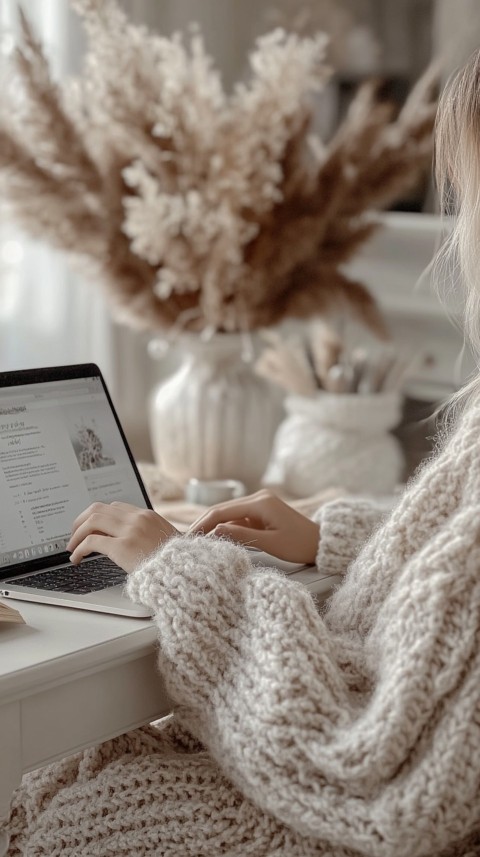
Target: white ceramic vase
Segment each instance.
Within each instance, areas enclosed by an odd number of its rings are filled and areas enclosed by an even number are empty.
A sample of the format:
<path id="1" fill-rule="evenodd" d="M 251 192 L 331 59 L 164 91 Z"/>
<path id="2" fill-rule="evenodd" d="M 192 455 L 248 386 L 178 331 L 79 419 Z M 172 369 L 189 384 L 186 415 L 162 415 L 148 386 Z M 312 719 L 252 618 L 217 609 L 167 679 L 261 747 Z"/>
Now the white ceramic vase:
<path id="1" fill-rule="evenodd" d="M 314 398 L 291 396 L 286 399 L 287 416 L 278 430 L 266 481 L 280 481 L 290 495 L 304 498 L 331 487 L 341 487 L 353 493 L 390 494 L 401 478 L 404 464 L 402 451 L 397 440 L 389 431 L 399 423 L 401 412 L 401 396 L 397 393 L 382 393 L 369 395 L 353 394 L 332 394 L 321 392 Z"/>
<path id="2" fill-rule="evenodd" d="M 188 334 L 181 337 L 179 345 L 182 356 L 181 364 L 174 374 L 156 387 L 151 396 L 149 405 L 150 433 L 155 460 L 165 475 L 183 485 L 192 477 L 203 479 L 237 479 L 242 481 L 250 492 L 258 488 L 270 456 L 274 437 L 282 412 L 278 395 L 273 387 L 254 373 L 252 360 L 246 362 L 242 355 L 242 336 L 235 334 L 218 334 L 206 342 L 197 335 Z"/>

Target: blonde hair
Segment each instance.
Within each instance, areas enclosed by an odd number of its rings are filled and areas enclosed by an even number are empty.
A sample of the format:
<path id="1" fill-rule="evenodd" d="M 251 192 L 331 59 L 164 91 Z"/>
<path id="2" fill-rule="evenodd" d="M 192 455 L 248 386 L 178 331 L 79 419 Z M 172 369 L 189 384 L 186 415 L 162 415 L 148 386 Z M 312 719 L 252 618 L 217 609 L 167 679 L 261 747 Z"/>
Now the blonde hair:
<path id="1" fill-rule="evenodd" d="M 477 366 L 480 370 L 480 51 L 476 51 L 464 67 L 454 75 L 443 91 L 437 111 L 435 145 L 435 173 L 443 213 L 456 215 L 455 222 L 436 263 L 437 271 L 447 263 L 450 269 L 457 271 L 464 294 L 464 332 L 473 350 Z M 448 418 L 461 406 L 466 406 L 472 399 L 480 394 L 480 371 L 450 399 L 447 410 Z"/>

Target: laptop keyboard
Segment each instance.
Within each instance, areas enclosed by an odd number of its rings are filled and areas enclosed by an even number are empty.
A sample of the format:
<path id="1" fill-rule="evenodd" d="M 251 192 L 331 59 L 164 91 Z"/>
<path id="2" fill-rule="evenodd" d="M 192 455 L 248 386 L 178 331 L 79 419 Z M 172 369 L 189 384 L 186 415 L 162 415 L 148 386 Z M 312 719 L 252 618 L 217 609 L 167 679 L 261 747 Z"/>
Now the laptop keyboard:
<path id="1" fill-rule="evenodd" d="M 57 569 L 52 569 L 34 574 L 24 578 L 13 581 L 16 586 L 22 586 L 51 591 L 78 594 L 86 594 L 123 584 L 127 576 L 123 570 L 113 565 L 112 561 L 105 557 L 100 557 L 95 559 L 82 562 L 80 566 L 74 566 Z"/>

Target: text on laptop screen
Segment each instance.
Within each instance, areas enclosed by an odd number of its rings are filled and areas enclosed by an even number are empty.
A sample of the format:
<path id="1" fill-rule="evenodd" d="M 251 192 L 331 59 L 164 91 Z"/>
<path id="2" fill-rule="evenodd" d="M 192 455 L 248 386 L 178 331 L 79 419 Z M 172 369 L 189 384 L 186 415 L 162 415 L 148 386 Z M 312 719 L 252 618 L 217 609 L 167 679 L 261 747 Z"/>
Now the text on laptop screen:
<path id="1" fill-rule="evenodd" d="M 146 503 L 100 379 L 95 376 L 3 388 L 0 392 L 0 487 L 2 502 L 0 522 L 0 567 L 64 551 L 69 540 L 74 519 L 94 501 L 110 503 L 116 500 L 144 507 Z"/>

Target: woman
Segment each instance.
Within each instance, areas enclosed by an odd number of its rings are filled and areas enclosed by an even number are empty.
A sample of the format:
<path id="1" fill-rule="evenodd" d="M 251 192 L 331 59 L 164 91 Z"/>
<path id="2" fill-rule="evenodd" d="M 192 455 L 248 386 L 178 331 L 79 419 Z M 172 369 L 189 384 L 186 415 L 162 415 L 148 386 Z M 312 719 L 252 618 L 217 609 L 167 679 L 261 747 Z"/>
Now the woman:
<path id="1" fill-rule="evenodd" d="M 167 729 L 144 728 L 26 777 L 15 797 L 11 823 L 11 855 L 79 857 L 150 855 L 328 857 L 454 857 L 480 854 L 480 403 L 475 391 L 478 380 L 470 388 L 468 407 L 443 448 L 413 480 L 391 514 L 361 499 L 342 499 L 324 506 L 310 522 L 266 492 L 210 510 L 185 537 L 157 515 L 120 504 L 91 507 L 75 523 L 70 546 L 73 563 L 93 550 L 106 554 L 130 572 L 129 596 L 154 608 L 159 640 L 159 664 L 178 710 Z M 438 167 L 441 187 L 447 177 L 459 199 L 459 217 L 453 243 L 458 245 L 467 288 L 468 317 L 479 323 L 480 149 L 480 62 L 478 53 L 442 98 L 438 126 Z M 306 590 L 273 571 L 252 568 L 248 553 L 233 540 L 253 543 L 287 560 L 316 561 L 323 570 L 347 575 L 321 617 Z"/>

